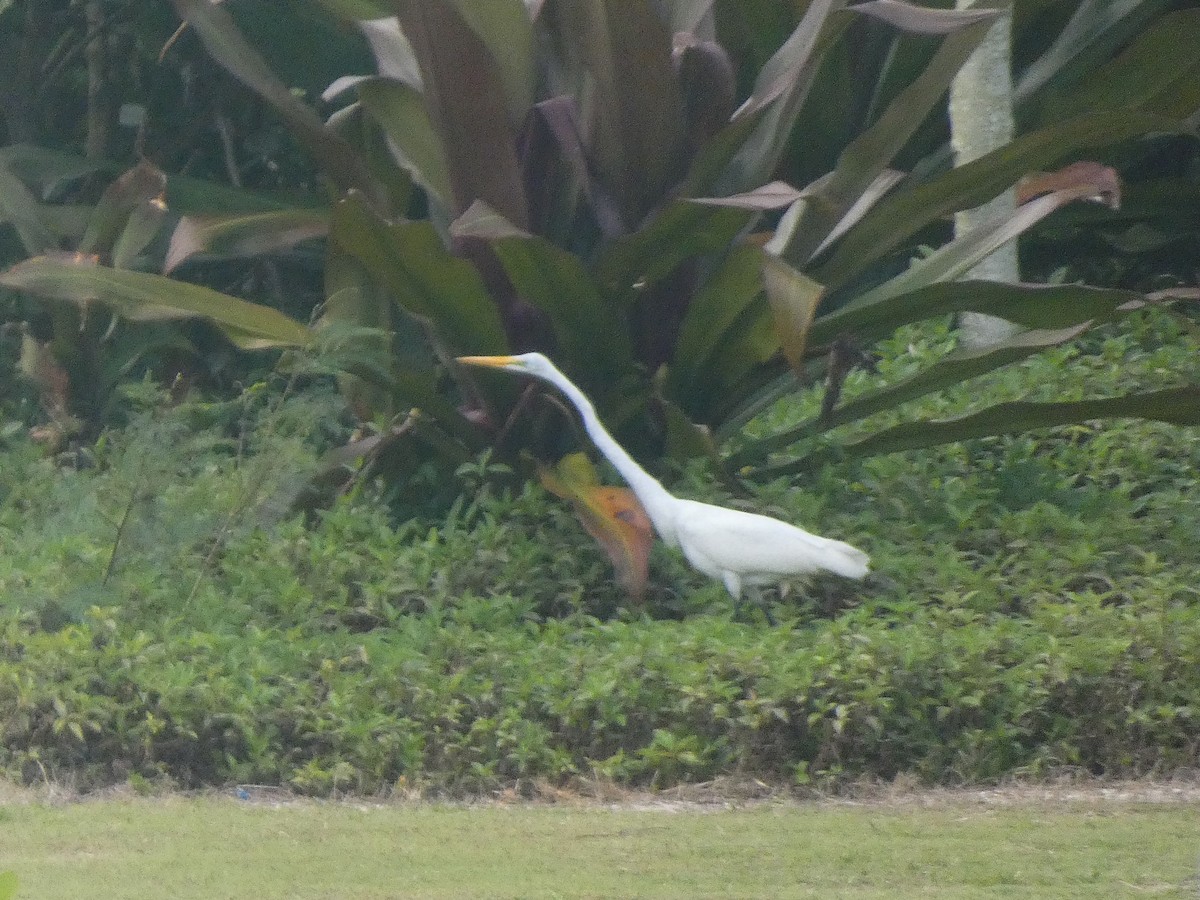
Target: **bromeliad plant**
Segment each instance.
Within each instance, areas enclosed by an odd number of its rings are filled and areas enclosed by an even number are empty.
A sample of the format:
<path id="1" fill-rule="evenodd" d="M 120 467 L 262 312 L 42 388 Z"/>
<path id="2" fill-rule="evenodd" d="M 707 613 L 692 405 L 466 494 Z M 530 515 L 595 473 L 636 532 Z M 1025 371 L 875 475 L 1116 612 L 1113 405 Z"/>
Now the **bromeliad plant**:
<path id="1" fill-rule="evenodd" d="M 327 243 L 324 320 L 385 331 L 375 364 L 348 374 L 343 383 L 360 416 L 395 423 L 370 448 L 463 461 L 490 443 L 506 443 L 527 406 L 506 383 L 472 380 L 448 363 L 452 355 L 544 349 L 596 400 L 606 421 L 641 455 L 719 455 L 718 443 L 774 398 L 828 369 L 834 389 L 821 417 L 738 450 L 737 471 L 753 476 L 815 464 L 790 449 L 798 442 L 1077 338 L 1088 329 L 1154 301 L 1134 292 L 1094 288 L 957 281 L 973 264 L 1067 203 L 1110 192 L 1114 176 L 1102 167 L 1083 167 L 1004 217 L 948 241 L 940 228 L 945 216 L 988 200 L 1034 170 L 1050 169 L 1095 148 L 1179 128 L 1199 108 L 1197 60 L 1163 66 L 1200 40 L 1200 18 L 1189 12 L 1165 14 L 1108 65 L 1107 76 L 1129 90 L 1091 93 L 1077 108 L 1059 76 L 1129 19 L 1073 17 L 1033 68 L 1022 102 L 1051 98 L 1065 114 L 972 164 L 947 171 L 932 156 L 905 173 L 893 167 L 915 143 L 930 143 L 922 125 L 939 109 L 950 81 L 989 28 L 996 3 L 954 13 L 892 0 L 813 0 L 739 103 L 738 67 L 718 41 L 717 22 L 736 14 L 736 5 L 678 0 L 493 0 L 320 0 L 325 13 L 357 26 L 375 57 L 377 72 L 338 79 L 324 95 L 337 108 L 326 120 L 291 91 L 240 32 L 228 4 L 175 0 L 176 9 L 212 56 L 272 106 L 326 176 L 333 199 L 326 218 L 290 209 L 180 223 L 168 255 L 172 266 L 197 254 L 244 253 L 324 232 Z M 252 320 L 258 341 L 300 345 L 313 340 L 311 328 L 230 298 L 156 275 L 120 272 L 94 261 L 36 257 L 0 274 L 0 284 L 52 299 L 203 315 L 243 339 Z M 1147 394 L 1078 402 L 1001 404 L 952 422 L 915 422 L 857 439 L 843 449 L 863 455 L 1112 415 L 1140 415 L 1181 423 L 1200 423 L 1200 387 L 1174 385 Z M 906 381 L 835 403 L 841 347 L 867 345 L 909 323 L 962 310 L 1000 315 L 1025 329 L 1003 345 L 951 355 Z M 868 105 L 820 174 L 800 189 L 774 179 L 807 139 L 796 123 L 816 123 L 840 100 L 844 63 L 867 36 L 881 67 Z M 916 245 L 932 239 L 941 245 L 909 266 Z"/>

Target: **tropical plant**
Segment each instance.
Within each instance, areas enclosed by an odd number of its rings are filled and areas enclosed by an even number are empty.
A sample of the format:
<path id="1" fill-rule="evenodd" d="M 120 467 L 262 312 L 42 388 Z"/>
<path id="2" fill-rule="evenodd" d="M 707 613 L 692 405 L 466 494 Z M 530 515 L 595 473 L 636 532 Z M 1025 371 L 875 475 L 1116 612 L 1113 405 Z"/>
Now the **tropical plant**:
<path id="1" fill-rule="evenodd" d="M 344 380 L 357 411 L 389 424 L 371 451 L 434 452 L 459 464 L 489 442 L 511 446 L 515 424 L 524 442 L 540 433 L 509 385 L 468 377 L 447 364 L 450 355 L 544 348 L 595 398 L 607 421 L 641 455 L 716 455 L 716 444 L 772 401 L 824 371 L 831 388 L 821 417 L 740 449 L 734 461 L 743 473 L 784 471 L 815 463 L 785 453 L 797 441 L 1078 338 L 1085 330 L 1154 301 L 1134 292 L 1069 285 L 1010 285 L 954 280 L 998 245 L 1016 238 L 1065 204 L 1109 191 L 1111 171 L 1085 166 L 1004 218 L 946 243 L 942 218 L 988 199 L 1029 173 L 1149 134 L 1178 131 L 1199 106 L 1195 59 L 1182 53 L 1200 37 L 1198 16 L 1135 3 L 1139 15 L 1073 16 L 1028 69 L 1017 90 L 1036 127 L 971 165 L 944 171 L 935 130 L 922 129 L 992 18 L 989 8 L 956 13 L 887 0 L 856 4 L 815 0 L 756 72 L 743 103 L 738 85 L 749 81 L 716 38 L 734 13 L 715 3 L 495 2 L 482 6 L 451 0 L 321 0 L 322 15 L 355 23 L 374 56 L 376 73 L 338 79 L 323 98 L 340 105 L 325 121 L 282 80 L 239 29 L 228 5 L 176 0 L 175 7 L 214 59 L 271 105 L 329 180 L 334 198 L 328 217 L 324 318 L 386 331 L 375 362 Z M 197 313 L 259 343 L 302 344 L 312 331 L 254 306 L 157 276 L 62 259 L 34 259 L 0 274 L 0 283 L 38 296 Z M 859 348 L 913 321 L 963 310 L 1003 315 L 1025 329 L 1004 345 L 950 356 L 910 379 L 837 403 L 844 369 Z M 1200 419 L 1197 387 L 1175 386 L 1137 397 L 993 407 L 952 423 L 911 423 L 846 444 L 852 454 L 883 452 L 973 436 L 1130 413 L 1183 423 Z M 319 217 L 279 209 L 247 218 L 183 221 L 173 236 L 170 264 L 204 253 L 282 246 L 326 227 Z M 845 97 L 850 84 L 859 100 L 840 115 L 839 142 L 805 158 L 802 146 Z M 1100 58 L 1113 90 L 1083 90 L 1070 79 Z M 864 40 L 880 71 L 846 78 Z M 800 190 L 772 179 L 781 169 L 812 180 Z M 1106 42 L 1116 35 L 1133 42 L 1117 57 Z M 919 244 L 941 245 L 909 266 Z"/>
<path id="2" fill-rule="evenodd" d="M 27 252 L 45 259 L 60 258 L 75 266 L 83 258 L 117 272 L 136 265 L 162 225 L 167 211 L 163 199 L 166 177 L 151 165 L 140 165 L 113 181 L 95 206 L 65 205 L 54 208 L 36 202 L 34 191 L 46 192 L 42 179 L 80 174 L 33 162 L 20 148 L 9 147 L 0 156 L 0 204 Z M 46 316 L 31 316 L 22 338 L 20 369 L 34 383 L 50 421 L 54 444 L 80 429 L 96 427 L 104 418 L 114 386 L 149 348 L 195 352 L 184 335 L 170 330 L 126 327 L 105 307 L 57 303 L 46 306 Z M 138 308 L 132 318 L 154 321 L 152 308 Z M 70 254 L 62 251 L 65 244 L 76 248 Z M 17 175 L 23 164 L 27 182 Z"/>

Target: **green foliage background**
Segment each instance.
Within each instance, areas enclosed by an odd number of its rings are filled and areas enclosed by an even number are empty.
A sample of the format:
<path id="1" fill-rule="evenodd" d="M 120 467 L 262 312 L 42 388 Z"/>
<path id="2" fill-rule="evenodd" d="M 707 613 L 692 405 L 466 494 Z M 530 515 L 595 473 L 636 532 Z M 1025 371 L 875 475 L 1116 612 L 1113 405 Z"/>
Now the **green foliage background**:
<path id="1" fill-rule="evenodd" d="M 208 405 L 161 408 L 150 391 L 133 426 L 106 439 L 82 470 L 66 473 L 9 428 L 0 486 L 0 763 L 13 776 L 97 785 L 131 779 L 140 784 L 282 783 L 310 793 L 404 789 L 458 796 L 505 786 L 599 778 L 659 787 L 731 773 L 823 787 L 908 773 L 940 783 L 1055 773 L 1163 774 L 1196 766 L 1200 675 L 1200 514 L 1195 503 L 1200 447 L 1190 431 L 1147 422 L 981 441 L 827 467 L 800 489 L 785 478 L 766 484 L 750 503 L 868 548 L 881 578 L 856 591 L 839 581 L 819 582 L 775 600 L 782 627 L 731 620 L 727 596 L 665 552 L 653 559 L 652 591 L 643 609 L 624 609 L 601 555 L 562 508 L 485 460 L 462 469 L 453 513 L 396 526 L 383 493 L 367 482 L 310 523 L 291 517 L 264 528 L 275 498 L 340 435 L 313 431 L 323 398 L 262 392 L 222 418 Z M 1075 351 L 1093 389 L 1192 363 L 1166 340 L 1172 321 L 1152 314 L 1135 335 L 1116 331 Z M 947 323 L 899 334 L 880 367 L 894 373 L 906 354 L 945 352 Z M 1060 362 L 1038 358 L 994 378 L 987 391 L 999 396 L 1037 386 Z M 703 477 L 687 477 L 690 495 L 738 504 Z"/>

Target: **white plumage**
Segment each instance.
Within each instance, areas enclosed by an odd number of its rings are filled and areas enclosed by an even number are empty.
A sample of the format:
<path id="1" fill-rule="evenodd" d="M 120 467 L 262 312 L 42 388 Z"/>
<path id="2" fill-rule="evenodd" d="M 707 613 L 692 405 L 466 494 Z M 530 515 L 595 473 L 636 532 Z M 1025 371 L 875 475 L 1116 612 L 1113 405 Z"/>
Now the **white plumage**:
<path id="1" fill-rule="evenodd" d="M 460 357 L 460 362 L 529 374 L 556 386 L 578 409 L 589 437 L 633 489 L 663 542 L 680 550 L 695 569 L 723 583 L 737 602 L 744 590 L 826 570 L 856 580 L 869 574 L 869 555 L 844 542 L 821 537 L 778 519 L 674 496 L 638 465 L 603 427 L 589 399 L 541 353 L 527 353 L 515 356 Z"/>

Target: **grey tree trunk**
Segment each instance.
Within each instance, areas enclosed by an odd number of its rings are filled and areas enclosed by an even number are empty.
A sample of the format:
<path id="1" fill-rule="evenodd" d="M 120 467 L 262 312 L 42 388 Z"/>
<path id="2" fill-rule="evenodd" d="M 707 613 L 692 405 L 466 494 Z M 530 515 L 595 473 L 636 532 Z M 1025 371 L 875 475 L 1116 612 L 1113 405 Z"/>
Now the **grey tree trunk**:
<path id="1" fill-rule="evenodd" d="M 1010 7 L 996 22 L 952 82 L 949 109 L 955 165 L 965 164 L 1011 141 L 1014 135 L 1013 90 L 1011 75 L 1011 39 L 1012 17 Z M 960 321 L 961 340 L 964 345 L 977 347 L 995 343 L 1015 333 L 1020 328 L 1006 320 L 976 313 L 964 313 Z M 1020 280 L 1016 242 L 1012 241 L 975 266 L 963 277 L 1013 282 Z M 981 207 L 956 213 L 955 232 L 962 235 L 980 222 L 1015 209 L 1015 192 L 1011 189 Z M 956 8 L 963 9 L 974 7 L 974 0 L 956 0 Z"/>

